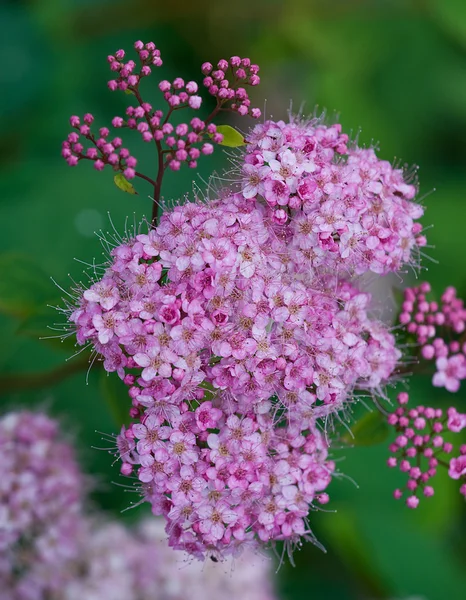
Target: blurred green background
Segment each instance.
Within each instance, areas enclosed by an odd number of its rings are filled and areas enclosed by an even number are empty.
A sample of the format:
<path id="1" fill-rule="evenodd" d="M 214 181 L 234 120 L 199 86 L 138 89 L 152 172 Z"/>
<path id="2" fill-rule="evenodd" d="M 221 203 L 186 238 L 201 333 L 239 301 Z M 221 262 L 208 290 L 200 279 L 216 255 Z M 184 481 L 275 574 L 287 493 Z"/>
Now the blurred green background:
<path id="1" fill-rule="evenodd" d="M 164 58 L 163 77 L 170 79 L 178 75 L 199 80 L 199 64 L 240 53 L 261 65 L 262 83 L 252 97 L 272 117 L 284 118 L 291 103 L 311 112 L 315 105 L 339 112 L 345 130 L 360 132 L 361 142 L 380 141 L 382 157 L 419 165 L 421 191 L 427 209 L 424 224 L 430 224 L 428 255 L 439 263 L 426 260 L 427 276 L 439 290 L 452 283 L 466 294 L 466 169 L 466 1 L 462 0 L 238 0 L 160 2 L 153 0 L 3 0 L 0 6 L 0 79 L 2 83 L 0 101 L 0 230 L 0 393 L 1 411 L 26 406 L 41 407 L 60 417 L 68 434 L 76 439 L 85 469 L 97 478 L 94 505 L 117 514 L 136 499 L 110 482 L 119 480 L 117 467 L 108 454 L 91 448 L 108 446 L 97 432 L 118 432 L 127 401 L 116 377 L 108 378 L 94 368 L 86 379 L 86 356 L 64 362 L 74 352 L 71 344 L 37 340 L 47 333 L 46 325 L 62 319 L 46 305 L 57 303 L 60 295 L 49 276 L 67 288 L 82 275 L 83 265 L 73 259 L 101 262 L 102 252 L 94 231 L 109 228 L 107 210 L 118 229 L 150 212 L 149 190 L 138 184 L 139 196 L 127 196 L 114 187 L 111 172 L 96 173 L 88 163 L 71 170 L 60 157 L 60 145 L 69 130 L 68 115 L 92 111 L 100 127 L 125 110 L 126 96 L 108 92 L 106 55 L 139 39 L 155 41 Z M 422 502 L 418 511 L 410 511 L 390 498 L 399 476 L 386 468 L 387 444 L 338 451 L 340 469 L 359 484 L 359 490 L 345 478 L 332 483 L 330 512 L 311 515 L 316 535 L 328 549 L 327 555 L 309 545 L 296 554 L 296 569 L 286 564 L 276 576 L 281 599 L 366 600 L 416 597 L 431 600 L 458 600 L 466 598 L 466 509 L 452 481 L 438 481 L 435 498 Z M 186 170 L 166 177 L 165 198 L 177 198 L 190 191 L 194 172 Z M 446 406 L 448 393 L 431 389 L 428 379 L 410 385 L 414 400 Z M 219 150 L 214 157 L 200 162 L 200 177 L 229 166 Z M 153 164 L 152 148 L 135 140 L 130 147 L 149 172 Z M 120 518 L 133 519 L 150 510 L 145 506 L 124 513 Z M 453 400 L 465 410 L 466 394 L 462 392 Z"/>

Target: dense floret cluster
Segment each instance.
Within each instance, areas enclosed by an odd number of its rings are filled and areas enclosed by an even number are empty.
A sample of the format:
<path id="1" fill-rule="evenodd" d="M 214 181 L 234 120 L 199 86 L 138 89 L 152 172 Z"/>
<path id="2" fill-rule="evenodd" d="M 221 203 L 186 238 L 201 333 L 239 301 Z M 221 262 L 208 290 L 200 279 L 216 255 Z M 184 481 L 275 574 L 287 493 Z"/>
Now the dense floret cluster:
<path id="1" fill-rule="evenodd" d="M 106 371 L 116 371 L 129 387 L 135 423 L 118 438 L 124 474 L 130 475 L 135 464 L 144 497 L 151 502 L 154 512 L 167 517 L 171 544 L 201 556 L 206 552 L 231 553 L 240 542 L 251 539 L 296 541 L 311 534 L 306 517 L 314 502 L 327 502 L 325 491 L 334 469 L 317 421 L 337 412 L 350 402 L 356 388 L 378 393 L 389 378 L 401 355 L 385 325 L 368 317 L 370 295 L 360 292 L 348 281 L 326 274 L 316 277 L 312 270 L 304 271 L 293 245 L 267 221 L 266 209 L 236 193 L 205 204 L 188 203 L 164 214 L 158 227 L 115 247 L 105 276 L 83 292 L 78 308 L 71 314 L 80 344 L 90 342 L 104 360 Z"/>
<path id="2" fill-rule="evenodd" d="M 344 273 L 362 273 L 369 271 L 380 274 L 399 271 L 404 264 L 418 262 L 418 249 L 426 244 L 425 236 L 421 235 L 422 226 L 414 221 L 423 215 L 423 208 L 412 200 L 416 193 L 416 185 L 408 184 L 401 169 L 396 169 L 387 161 L 378 159 L 373 149 L 362 149 L 356 146 L 348 146 L 348 136 L 341 133 L 341 125 L 337 124 L 328 127 L 317 118 L 310 121 L 292 119 L 290 123 L 269 121 L 256 126 L 247 137 L 247 153 L 239 167 L 243 179 L 242 190 L 244 196 L 254 202 L 261 201 L 268 207 L 271 220 L 281 224 L 288 224 L 293 234 L 293 245 L 300 254 L 302 262 L 308 269 L 329 269 Z"/>

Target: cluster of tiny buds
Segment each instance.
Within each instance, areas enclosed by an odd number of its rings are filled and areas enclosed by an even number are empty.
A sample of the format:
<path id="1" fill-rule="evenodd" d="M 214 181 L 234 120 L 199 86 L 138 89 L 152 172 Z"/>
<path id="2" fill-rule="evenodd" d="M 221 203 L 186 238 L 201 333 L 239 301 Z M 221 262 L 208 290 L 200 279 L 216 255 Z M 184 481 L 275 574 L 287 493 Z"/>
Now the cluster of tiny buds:
<path id="1" fill-rule="evenodd" d="M 80 160 L 85 159 L 93 161 L 95 169 L 100 171 L 104 169 L 106 165 L 111 165 L 115 171 L 121 171 L 128 180 L 134 178 L 136 174 L 135 168 L 137 163 L 137 159 L 131 155 L 127 148 L 122 147 L 123 143 L 121 137 L 115 137 L 112 141 L 108 140 L 110 133 L 107 127 L 100 128 L 98 138 L 93 134 L 90 127 L 94 120 L 93 114 L 87 113 L 82 120 L 77 116 L 70 117 L 70 124 L 76 131 L 70 133 L 62 145 L 62 155 L 70 166 L 76 166 Z M 93 144 L 89 148 L 85 149 L 81 141 L 81 136 Z"/>
<path id="2" fill-rule="evenodd" d="M 144 142 L 155 142 L 159 159 L 157 181 L 135 171 L 136 161 L 122 145 L 121 137 L 117 137 L 111 142 L 107 140 L 109 133 L 107 128 L 101 128 L 97 137 L 89 129 L 94 117 L 86 113 L 83 124 L 78 116 L 71 116 L 71 126 L 77 130 L 69 134 L 62 147 L 62 154 L 69 166 L 76 166 L 81 159 L 93 160 L 95 169 L 101 170 L 109 164 L 115 171 L 121 171 L 127 180 L 138 176 L 153 184 L 158 194 L 163 172 L 167 168 L 177 172 L 184 163 L 190 168 L 196 168 L 199 156 L 213 154 L 215 144 L 222 144 L 223 137 L 212 120 L 221 111 L 234 111 L 241 115 L 249 115 L 257 119 L 261 113 L 259 109 L 250 107 L 250 100 L 244 85 L 257 86 L 260 80 L 257 74 L 259 67 L 246 58 L 232 57 L 230 61 L 220 60 L 216 71 L 210 63 L 204 63 L 202 70 L 205 75 L 204 84 L 216 99 L 217 103 L 211 114 L 204 120 L 196 117 L 176 125 L 169 122 L 172 112 L 186 107 L 197 111 L 202 106 L 202 99 L 198 94 L 198 84 L 194 81 L 185 82 L 180 76 L 171 81 L 163 80 L 157 85 L 169 107 L 165 113 L 143 100 L 139 87 L 141 79 L 150 75 L 154 66 L 158 67 L 162 65 L 160 53 L 153 42 L 145 43 L 138 41 L 133 45 L 139 57 L 139 64 L 132 60 L 125 61 L 125 51 L 121 49 L 107 57 L 110 68 L 118 76 L 107 83 L 111 90 L 123 90 L 137 100 L 137 106 L 128 106 L 125 116 L 114 116 L 112 126 L 118 129 L 125 127 L 139 132 Z M 84 149 L 80 136 L 91 142 L 91 147 Z M 225 74 L 231 67 L 230 82 Z"/>
<path id="3" fill-rule="evenodd" d="M 417 287 L 405 289 L 404 299 L 399 320 L 409 334 L 414 335 L 416 343 L 420 345 L 420 352 L 423 359 L 436 361 L 436 371 L 432 382 L 435 387 L 444 387 L 451 392 L 459 391 L 460 381 L 466 378 L 466 344 L 461 337 L 466 327 L 466 311 L 463 301 L 457 297 L 455 288 L 450 286 L 446 288 L 439 303 L 427 300 L 427 295 L 431 290 L 430 283 L 424 282 Z"/>
<path id="4" fill-rule="evenodd" d="M 409 477 L 404 489 L 399 488 L 394 491 L 394 499 L 400 499 L 407 493 L 406 505 L 414 510 L 419 504 L 421 492 L 424 497 L 430 497 L 434 495 L 434 489 L 430 481 L 436 474 L 438 465 L 448 467 L 450 478 L 463 480 L 463 484 L 460 489 L 460 493 L 466 497 L 466 445 L 462 445 L 459 450 L 459 457 L 451 458 L 449 463 L 442 459 L 442 455 L 450 455 L 454 449 L 453 444 L 445 440 L 444 431 L 457 433 L 466 427 L 466 414 L 458 413 L 454 407 L 449 407 L 446 417 L 442 409 L 420 406 L 410 409 L 406 406 L 409 400 L 409 395 L 404 391 L 397 396 L 398 407 L 388 418 L 388 423 L 395 428 L 398 434 L 397 438 L 389 447 L 391 454 L 387 462 L 390 468 L 398 468 Z"/>
<path id="5" fill-rule="evenodd" d="M 249 58 L 241 58 L 237 56 L 232 56 L 229 61 L 222 59 L 217 63 L 216 70 L 211 63 L 205 62 L 202 66 L 202 72 L 205 76 L 203 84 L 212 96 L 216 97 L 219 102 L 233 101 L 230 108 L 242 116 L 249 114 L 254 118 L 258 118 L 262 115 L 260 109 L 256 108 L 250 108 L 250 98 L 244 85 L 257 86 L 260 82 L 260 78 L 257 73 L 259 72 L 259 66 L 251 63 Z M 227 72 L 233 79 L 231 82 L 227 77 Z"/>
<path id="6" fill-rule="evenodd" d="M 153 111 L 151 104 L 143 102 L 139 107 L 129 106 L 126 111 L 127 120 L 117 116 L 112 121 L 112 125 L 116 128 L 128 127 L 141 133 L 143 141 L 148 142 L 154 140 L 158 144 L 164 143 L 168 149 L 163 151 L 168 167 L 172 170 L 177 171 L 185 161 L 190 168 L 197 168 L 197 159 L 202 155 L 208 155 L 213 153 L 214 147 L 210 141 L 217 144 L 223 142 L 223 135 L 217 131 L 216 125 L 212 123 L 207 124 L 199 118 L 195 117 L 189 123 L 181 123 L 175 126 L 163 119 L 163 112 L 159 110 Z M 202 144 L 197 148 L 195 144 Z M 195 97 L 191 96 L 190 101 Z M 172 99 L 176 96 L 171 95 Z"/>
<path id="7" fill-rule="evenodd" d="M 112 71 L 118 73 L 117 79 L 109 80 L 108 85 L 109 89 L 113 91 L 119 89 L 124 91 L 137 88 L 141 78 L 150 75 L 152 71 L 152 66 L 159 67 L 163 64 L 160 56 L 160 52 L 152 41 L 146 44 L 141 41 L 138 41 L 133 45 L 139 56 L 140 64 L 140 69 L 136 72 L 137 64 L 132 60 L 123 63 L 125 56 L 125 51 L 121 49 L 116 52 L 115 55 L 110 55 L 106 58 Z"/>

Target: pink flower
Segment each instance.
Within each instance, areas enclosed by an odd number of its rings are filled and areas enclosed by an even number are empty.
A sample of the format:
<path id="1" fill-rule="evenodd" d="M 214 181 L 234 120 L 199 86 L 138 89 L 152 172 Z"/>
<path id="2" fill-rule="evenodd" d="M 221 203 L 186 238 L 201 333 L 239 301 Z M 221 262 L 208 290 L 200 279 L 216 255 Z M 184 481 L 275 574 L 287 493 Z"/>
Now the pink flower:
<path id="1" fill-rule="evenodd" d="M 237 519 L 237 514 L 225 503 L 220 503 L 220 502 L 213 505 L 203 505 L 198 509 L 198 513 L 201 520 L 199 525 L 200 531 L 212 537 L 213 540 L 220 540 L 223 536 L 225 532 L 225 524 L 230 525 L 234 524 Z"/>
<path id="2" fill-rule="evenodd" d="M 448 358 L 444 357 L 438 358 L 436 362 L 437 372 L 434 374 L 432 382 L 435 387 L 444 387 L 451 392 L 457 392 L 460 386 L 460 381 L 466 378 L 466 362 L 463 355 L 455 355 Z"/>
<path id="3" fill-rule="evenodd" d="M 217 427 L 217 423 L 224 413 L 219 409 L 213 407 L 211 401 L 206 401 L 201 404 L 195 411 L 196 422 L 199 428 L 203 431 Z"/>
<path id="4" fill-rule="evenodd" d="M 458 457 L 451 459 L 449 465 L 449 472 L 448 470 L 449 476 L 453 479 L 460 479 L 466 475 L 466 455 L 462 455 Z"/>
<path id="5" fill-rule="evenodd" d="M 114 282 L 111 279 L 105 278 L 94 284 L 89 289 L 84 292 L 83 296 L 87 301 L 99 303 L 104 309 L 109 310 L 115 307 L 119 300 L 119 295 L 118 290 Z"/>

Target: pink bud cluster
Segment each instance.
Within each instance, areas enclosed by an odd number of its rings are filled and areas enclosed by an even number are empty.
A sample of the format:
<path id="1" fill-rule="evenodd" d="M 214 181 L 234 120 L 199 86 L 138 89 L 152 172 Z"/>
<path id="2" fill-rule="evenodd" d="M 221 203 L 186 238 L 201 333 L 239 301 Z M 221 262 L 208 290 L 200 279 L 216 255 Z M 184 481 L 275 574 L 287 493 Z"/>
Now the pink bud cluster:
<path id="1" fill-rule="evenodd" d="M 398 468 L 409 477 L 404 489 L 396 489 L 394 493 L 395 499 L 400 499 L 406 494 L 406 503 L 409 508 L 418 508 L 421 496 L 430 497 L 434 495 L 434 488 L 431 481 L 435 476 L 439 465 L 447 466 L 450 478 L 461 481 L 460 493 L 466 497 L 466 445 L 462 445 L 459 450 L 459 456 L 450 459 L 448 464 L 445 460 L 454 450 L 454 445 L 445 439 L 445 433 L 451 432 L 457 433 L 466 427 L 466 414 L 458 413 L 454 407 L 450 407 L 445 415 L 443 409 L 420 406 L 409 410 L 407 406 L 410 397 L 404 392 L 398 395 L 398 407 L 388 418 L 388 423 L 396 429 L 397 437 L 389 448 L 392 455 L 387 462 L 388 466 L 392 468 Z"/>
<path id="2" fill-rule="evenodd" d="M 305 268 L 329 268 L 333 271 L 362 273 L 370 271 L 380 274 L 396 271 L 405 263 L 416 262 L 416 250 L 426 244 L 420 224 L 413 222 L 424 214 L 422 207 L 412 201 L 416 192 L 416 186 L 407 184 L 401 170 L 393 168 L 389 162 L 378 159 L 373 149 L 347 148 L 348 136 L 341 133 L 341 125 L 325 126 L 320 118 L 309 121 L 293 119 L 288 123 L 268 121 L 255 127 L 247 137 L 246 155 L 239 166 L 242 178 L 242 192 L 245 198 L 265 204 L 273 221 L 291 230 L 296 251 L 300 253 Z"/>
<path id="3" fill-rule="evenodd" d="M 126 113 L 128 117 L 126 122 L 120 117 L 116 117 L 112 120 L 112 124 L 115 128 L 126 127 L 139 131 L 144 141 L 149 143 L 153 140 L 160 144 L 164 143 L 166 147 L 164 153 L 166 165 L 172 170 L 179 170 L 182 163 L 186 162 L 190 168 L 196 168 L 198 158 L 202 155 L 208 155 L 213 153 L 214 147 L 210 142 L 221 143 L 223 139 L 223 134 L 217 132 L 217 127 L 212 122 L 208 124 L 197 117 L 192 119 L 189 123 L 182 123 L 175 126 L 163 119 L 163 112 L 159 110 L 154 112 L 151 105 L 143 102 L 140 107 L 128 107 Z"/>
<path id="4" fill-rule="evenodd" d="M 97 136 L 92 132 L 90 127 L 94 120 L 93 115 L 89 113 L 84 116 L 82 121 L 77 115 L 70 118 L 70 124 L 76 131 L 69 134 L 66 141 L 62 143 L 62 155 L 70 166 L 76 166 L 80 160 L 85 159 L 93 161 L 95 169 L 100 171 L 104 169 L 106 165 L 110 165 L 114 170 L 122 172 L 128 180 L 133 179 L 136 175 L 135 167 L 137 163 L 137 159 L 131 155 L 127 148 L 122 147 L 122 138 L 116 137 L 111 140 L 108 139 L 110 133 L 108 129 L 104 127 L 99 129 L 99 135 Z M 86 150 L 81 139 L 83 138 L 92 144 Z"/>
<path id="5" fill-rule="evenodd" d="M 448 287 L 444 292 L 439 303 L 427 299 L 427 295 L 431 290 L 430 283 L 424 282 L 417 287 L 407 288 L 404 292 L 404 299 L 399 317 L 399 321 L 410 335 L 414 336 L 416 343 L 419 344 L 421 357 L 427 361 L 435 360 L 436 370 L 432 382 L 435 387 L 444 387 L 451 392 L 455 392 L 459 389 L 461 380 L 466 379 L 466 344 L 463 338 L 466 321 L 466 311 L 463 300 L 457 298 L 455 287 Z"/>
<path id="6" fill-rule="evenodd" d="M 318 428 L 316 419 L 328 417 L 350 402 L 355 389 L 364 389 L 376 395 L 392 373 L 401 355 L 386 327 L 368 316 L 369 297 L 347 281 L 328 275 L 316 277 L 312 271 L 305 271 L 290 239 L 278 237 L 261 204 L 255 205 L 240 194 L 226 194 L 220 200 L 202 204 L 189 203 L 164 214 L 158 227 L 115 248 L 105 276 L 80 293 L 79 306 L 70 314 L 80 344 L 91 343 L 104 360 L 106 371 L 116 371 L 129 387 L 134 424 L 118 438 L 124 475 L 136 472 L 144 496 L 152 505 L 153 513 L 165 515 L 172 545 L 200 556 L 214 552 L 229 554 L 241 542 L 286 540 L 292 544 L 311 534 L 306 518 L 310 507 L 327 501 L 325 491 L 335 466 L 327 457 L 327 445 Z"/>
<path id="7" fill-rule="evenodd" d="M 68 562 L 77 558 L 79 552 L 78 541 L 80 529 L 84 479 L 80 473 L 71 447 L 60 441 L 57 424 L 44 415 L 26 412 L 8 413 L 0 419 L 0 453 L 2 457 L 2 475 L 0 485 L 0 597 L 21 600 L 48 598 L 59 592 L 66 579 Z"/>
<path id="8" fill-rule="evenodd" d="M 111 71 L 118 74 L 117 78 L 108 82 L 109 89 L 113 91 L 118 90 L 132 90 L 137 88 L 142 78 L 150 75 L 152 71 L 152 67 L 160 67 L 163 63 L 160 56 L 160 50 L 158 50 L 153 42 L 145 44 L 141 41 L 136 41 L 134 47 L 139 57 L 139 66 L 132 60 L 123 63 L 126 54 L 124 50 L 120 49 L 113 55 L 109 55 L 107 58 Z"/>
<path id="9" fill-rule="evenodd" d="M 233 110 L 242 115 L 249 114 L 257 119 L 260 115 L 259 109 L 250 109 L 250 100 L 243 85 L 259 85 L 258 65 L 251 65 L 250 60 L 233 57 L 229 62 L 220 60 L 218 69 L 207 78 L 213 80 L 208 91 L 217 98 L 217 104 L 212 113 L 204 120 L 197 117 L 175 125 L 169 122 L 174 110 L 187 109 L 199 110 L 203 100 L 198 94 L 198 84 L 193 81 L 186 82 L 179 76 L 172 81 L 162 80 L 158 86 L 169 108 L 165 112 L 144 101 L 140 89 L 141 80 L 151 74 L 153 66 L 162 66 L 160 52 L 152 42 L 145 44 L 139 40 L 134 46 L 139 58 L 139 64 L 132 60 L 125 61 L 125 50 L 119 50 L 113 55 L 108 56 L 109 68 L 119 76 L 107 83 L 111 90 L 125 90 L 138 104 L 127 108 L 125 117 L 115 116 L 112 121 L 113 127 L 134 129 L 139 132 L 144 142 L 155 142 L 159 160 L 158 182 L 135 172 L 136 160 L 123 145 L 120 136 L 108 141 L 109 132 L 107 128 L 101 128 L 98 136 L 91 132 L 90 126 L 94 119 L 91 114 L 85 115 L 82 123 L 78 116 L 72 116 L 70 120 L 72 127 L 77 130 L 69 134 L 62 147 L 62 155 L 70 166 L 76 166 L 81 159 L 93 160 L 95 169 L 101 170 L 107 165 L 120 172 L 128 179 L 138 176 L 152 183 L 160 194 L 160 181 L 166 167 L 176 172 L 184 163 L 190 168 L 196 168 L 199 156 L 212 154 L 215 144 L 222 144 L 223 136 L 212 121 L 220 111 Z M 231 63 L 231 82 L 226 77 L 226 67 Z M 80 136 L 90 142 L 91 146 L 86 149 Z M 205 63 L 202 68 L 205 74 L 208 63 Z"/>
<path id="10" fill-rule="evenodd" d="M 249 58 L 241 58 L 237 56 L 232 56 L 229 61 L 222 59 L 217 63 L 217 67 L 215 69 L 212 64 L 207 62 L 202 65 L 202 71 L 205 76 L 203 84 L 212 96 L 216 97 L 221 104 L 231 100 L 230 109 L 238 113 L 242 116 L 249 114 L 254 118 L 258 118 L 262 115 L 260 109 L 250 107 L 250 101 L 248 93 L 244 86 L 246 85 L 253 86 L 259 85 L 260 81 L 260 77 L 258 76 L 259 66 L 251 63 Z"/>

